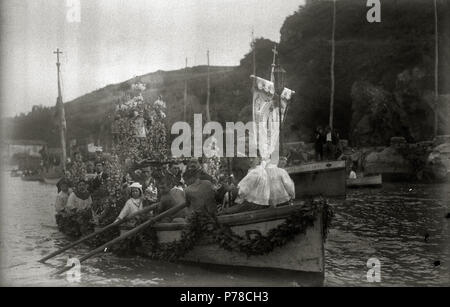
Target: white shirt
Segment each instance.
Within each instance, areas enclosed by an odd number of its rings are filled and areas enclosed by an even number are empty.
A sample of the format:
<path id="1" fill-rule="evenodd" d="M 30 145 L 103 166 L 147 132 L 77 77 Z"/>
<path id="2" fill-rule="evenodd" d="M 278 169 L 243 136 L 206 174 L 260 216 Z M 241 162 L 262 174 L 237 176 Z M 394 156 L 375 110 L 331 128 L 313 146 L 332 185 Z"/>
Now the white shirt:
<path id="1" fill-rule="evenodd" d="M 350 179 L 357 179 L 357 177 L 356 173 L 352 170 L 350 173 L 349 178 Z"/>
<path id="2" fill-rule="evenodd" d="M 133 214 L 143 209 L 143 206 L 142 199 L 138 199 L 130 198 L 126 203 L 122 210 L 121 211 L 118 217 L 120 220 L 124 219 L 132 214 Z"/>

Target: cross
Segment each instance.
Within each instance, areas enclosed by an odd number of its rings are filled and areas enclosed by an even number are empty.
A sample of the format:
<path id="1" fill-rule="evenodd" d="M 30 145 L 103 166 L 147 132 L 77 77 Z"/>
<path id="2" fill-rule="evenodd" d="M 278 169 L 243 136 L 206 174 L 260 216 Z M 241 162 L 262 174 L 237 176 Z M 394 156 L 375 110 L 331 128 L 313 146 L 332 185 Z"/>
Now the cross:
<path id="1" fill-rule="evenodd" d="M 273 50 L 272 48 L 273 56 L 273 64 L 272 64 L 274 67 L 276 59 L 276 54 L 277 56 L 278 52 L 276 48 L 276 44 L 275 43 Z"/>
<path id="2" fill-rule="evenodd" d="M 57 64 L 60 64 L 59 59 L 59 55 L 63 53 L 58 47 L 57 50 L 53 52 L 53 53 L 57 55 Z"/>

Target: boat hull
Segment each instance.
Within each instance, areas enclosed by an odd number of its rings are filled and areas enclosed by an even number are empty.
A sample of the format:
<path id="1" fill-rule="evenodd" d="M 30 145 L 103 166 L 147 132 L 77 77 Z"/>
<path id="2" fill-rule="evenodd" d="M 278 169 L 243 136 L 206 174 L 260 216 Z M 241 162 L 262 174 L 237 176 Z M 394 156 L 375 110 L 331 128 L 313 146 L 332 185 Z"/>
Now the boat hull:
<path id="1" fill-rule="evenodd" d="M 324 244 L 323 223 L 322 214 L 317 214 L 317 217 L 312 227 L 308 227 L 306 233 L 297 235 L 293 240 L 265 255 L 257 256 L 248 256 L 244 253 L 232 251 L 228 251 L 222 248 L 216 243 L 207 238 L 203 239 L 189 252 L 179 260 L 193 263 L 202 264 L 208 264 L 232 266 L 265 269 L 278 269 L 296 272 L 304 272 L 324 274 Z M 266 235 L 271 230 L 284 222 L 287 216 L 294 211 L 296 206 L 287 206 L 279 208 L 248 212 L 240 213 L 227 216 L 219 216 L 219 222 L 229 225 L 233 232 L 241 236 L 245 237 L 250 233 L 258 232 L 262 235 Z M 180 239 L 183 231 L 187 225 L 183 223 L 167 223 L 154 225 L 160 243 L 169 243 Z"/>
<path id="2" fill-rule="evenodd" d="M 59 181 L 62 178 L 49 178 L 43 177 L 43 182 L 47 184 L 56 185 Z"/>
<path id="3" fill-rule="evenodd" d="M 370 176 L 353 179 L 347 179 L 347 187 L 351 188 L 366 187 L 381 187 L 382 185 L 382 175 L 379 175 L 375 176 Z"/>
<path id="4" fill-rule="evenodd" d="M 346 166 L 345 161 L 330 161 L 328 162 L 322 162 L 312 163 L 296 166 L 291 166 L 286 169 L 295 184 L 296 194 L 296 198 L 299 199 L 306 197 L 322 196 L 331 197 L 346 197 Z"/>

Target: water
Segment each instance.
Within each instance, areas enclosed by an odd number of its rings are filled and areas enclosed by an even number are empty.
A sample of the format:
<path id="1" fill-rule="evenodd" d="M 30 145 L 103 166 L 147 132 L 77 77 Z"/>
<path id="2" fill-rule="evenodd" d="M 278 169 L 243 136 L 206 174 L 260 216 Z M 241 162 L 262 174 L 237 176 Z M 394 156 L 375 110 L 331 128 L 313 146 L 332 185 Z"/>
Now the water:
<path id="1" fill-rule="evenodd" d="M 326 245 L 326 271 L 324 285 L 329 286 L 421 286 L 426 285 L 437 286 L 450 285 L 450 219 L 445 219 L 445 215 L 450 211 L 450 185 L 431 185 L 385 184 L 382 189 L 350 190 L 346 201 L 332 202 L 336 215 Z M 309 285 L 300 283 L 289 275 L 252 273 L 237 269 L 225 269 L 218 267 L 201 267 L 183 264 L 169 264 L 141 258 L 119 258 L 109 254 L 103 254 L 82 263 L 81 282 L 69 282 L 64 275 L 52 276 L 56 269 L 64 266 L 69 256 L 84 255 L 89 249 L 80 246 L 41 265 L 37 260 L 68 243 L 65 237 L 58 232 L 55 224 L 53 205 L 56 191 L 55 187 L 36 182 L 24 182 L 17 178 L 12 178 L 4 171 L 2 181 L 3 186 L 1 207 L 0 284 L 12 286 L 210 286 L 288 286 Z M 374 257 L 381 261 L 381 283 L 367 283 L 367 260 Z M 441 265 L 435 266 L 434 262 L 439 260 Z M 427 232 L 429 236 L 426 243 L 424 238 Z"/>

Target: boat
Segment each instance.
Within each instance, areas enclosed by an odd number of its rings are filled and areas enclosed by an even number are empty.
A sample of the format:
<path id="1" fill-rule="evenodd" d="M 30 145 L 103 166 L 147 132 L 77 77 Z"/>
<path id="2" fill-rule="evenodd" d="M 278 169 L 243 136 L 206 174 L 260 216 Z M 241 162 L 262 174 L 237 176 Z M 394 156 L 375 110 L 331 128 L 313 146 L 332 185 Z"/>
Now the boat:
<path id="1" fill-rule="evenodd" d="M 36 172 L 32 173 L 26 173 L 22 174 L 21 179 L 24 181 L 41 181 L 42 179 L 41 174 L 39 173 L 35 173 Z"/>
<path id="2" fill-rule="evenodd" d="M 46 171 L 43 171 L 42 174 L 42 181 L 47 184 L 55 185 L 61 180 L 62 176 L 62 170 L 61 170 L 57 167 L 53 167 Z"/>
<path id="3" fill-rule="evenodd" d="M 361 177 L 353 179 L 347 178 L 346 183 L 347 187 L 351 188 L 366 187 L 381 187 L 382 185 L 382 175 L 380 174 L 378 175 L 377 175 Z"/>
<path id="4" fill-rule="evenodd" d="M 324 248 L 324 239 L 326 235 L 325 218 L 323 214 L 325 209 L 322 207 L 317 211 L 313 225 L 307 227 L 305 232 L 297 235 L 290 241 L 268 253 L 263 255 L 249 256 L 242 252 L 226 250 L 207 235 L 201 238 L 194 247 L 178 260 L 183 262 L 252 268 L 267 270 L 280 270 L 297 273 L 312 273 L 322 277 L 325 271 Z M 293 213 L 305 206 L 305 201 L 296 201 L 294 204 L 275 208 L 218 216 L 218 222 L 222 225 L 229 226 L 232 232 L 244 238 L 252 235 L 265 236 L 270 231 L 286 221 L 286 218 L 291 217 Z M 173 243 L 179 242 L 183 232 L 190 226 L 185 221 L 176 223 L 157 223 L 152 228 L 156 231 L 158 244 Z M 122 228 L 121 232 L 128 231 Z"/>
<path id="5" fill-rule="evenodd" d="M 289 166 L 285 168 L 291 177 L 295 184 L 296 194 L 296 198 L 312 197 L 316 196 L 333 197 L 340 198 L 346 196 L 346 161 L 328 161 L 326 162 L 317 162 L 307 163 L 299 165 Z"/>
<path id="6" fill-rule="evenodd" d="M 17 169 L 12 170 L 10 172 L 10 176 L 13 177 L 21 177 L 22 175 L 22 171 Z"/>

